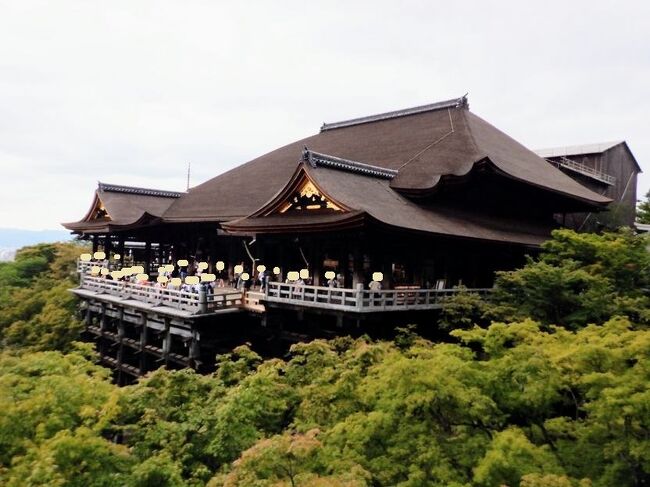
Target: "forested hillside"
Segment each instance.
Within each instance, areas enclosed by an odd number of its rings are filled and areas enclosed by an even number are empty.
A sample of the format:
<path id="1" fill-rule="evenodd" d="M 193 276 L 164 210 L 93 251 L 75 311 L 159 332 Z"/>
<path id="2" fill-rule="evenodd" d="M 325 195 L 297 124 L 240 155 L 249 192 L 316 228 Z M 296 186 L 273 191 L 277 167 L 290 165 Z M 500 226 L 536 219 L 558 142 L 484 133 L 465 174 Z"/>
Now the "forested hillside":
<path id="1" fill-rule="evenodd" d="M 245 345 L 220 358 L 216 374 L 202 376 L 191 371 L 157 371 L 131 386 L 119 388 L 111 383 L 109 370 L 95 364 L 91 345 L 73 342 L 81 327 L 73 315 L 74 301 L 64 290 L 71 285 L 77 248 L 72 244 L 23 249 L 14 264 L 0 264 L 0 330 L 3 348 L 0 361 L 0 484 L 11 486 L 225 486 L 258 487 L 455 486 L 565 487 L 576 486 L 641 486 L 650 484 L 650 260 L 648 241 L 624 231 L 600 236 L 558 231 L 539 256 L 517 271 L 500 273 L 493 298 L 487 302 L 467 292 L 447 301 L 440 323 L 421 324 L 446 330 L 449 336 L 438 344 L 419 338 L 416 326 L 400 330 L 392 342 L 344 337 L 294 345 L 287 358 L 264 360 Z"/>

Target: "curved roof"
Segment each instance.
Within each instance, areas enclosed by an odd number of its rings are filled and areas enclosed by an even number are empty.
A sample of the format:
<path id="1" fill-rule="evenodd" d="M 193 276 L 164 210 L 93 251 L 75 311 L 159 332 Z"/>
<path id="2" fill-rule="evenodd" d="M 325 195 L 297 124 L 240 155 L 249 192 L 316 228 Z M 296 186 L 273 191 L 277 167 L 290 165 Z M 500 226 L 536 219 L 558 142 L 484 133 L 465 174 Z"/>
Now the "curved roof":
<path id="1" fill-rule="evenodd" d="M 320 133 L 292 143 L 268 153 L 195 187 L 172 204 L 162 217 L 166 221 L 226 221 L 252 214 L 281 189 L 292 176 L 305 146 L 314 151 L 398 172 L 389 187 L 406 194 L 416 195 L 433 191 L 442 179 L 465 175 L 479 162 L 488 160 L 504 175 L 590 205 L 606 205 L 610 200 L 589 190 L 502 132 L 469 111 L 465 97 L 431 105 L 336 123 L 324 125 Z"/>
<path id="2" fill-rule="evenodd" d="M 230 232 L 250 232 L 269 233 L 291 231 L 311 231 L 340 229 L 360 226 L 369 221 L 391 227 L 433 234 L 498 242 L 537 245 L 549 237 L 551 226 L 533 222 L 495 217 L 491 218 L 450 207 L 427 207 L 421 206 L 391 189 L 389 178 L 372 176 L 357 172 L 348 172 L 342 179 L 341 170 L 322 166 L 313 167 L 305 163 L 299 165 L 290 182 L 261 208 L 248 217 L 225 223 L 223 227 Z M 289 193 L 301 177 L 308 177 L 327 198 L 345 204 L 348 210 L 331 212 L 305 211 L 289 214 L 267 213 L 266 209 L 272 209 L 283 196 Z"/>
<path id="3" fill-rule="evenodd" d="M 95 233 L 100 233 L 143 225 L 159 219 L 175 200 L 180 197 L 183 193 L 154 189 L 99 183 L 90 208 L 86 215 L 80 221 L 61 224 L 67 229 L 78 232 Z"/>

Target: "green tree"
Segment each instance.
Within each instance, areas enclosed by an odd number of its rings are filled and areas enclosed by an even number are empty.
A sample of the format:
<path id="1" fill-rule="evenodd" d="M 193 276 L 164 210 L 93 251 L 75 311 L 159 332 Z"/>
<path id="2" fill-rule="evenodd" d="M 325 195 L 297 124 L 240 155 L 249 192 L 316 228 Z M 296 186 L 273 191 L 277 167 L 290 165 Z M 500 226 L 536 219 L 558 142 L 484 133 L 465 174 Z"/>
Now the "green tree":
<path id="1" fill-rule="evenodd" d="M 6 480 L 7 487 L 38 486 L 50 487 L 54 486 L 77 487 L 113 487 L 117 485 L 127 485 L 133 461 L 125 447 L 118 445 L 98 436 L 87 428 L 82 427 L 75 430 L 63 430 L 40 444 L 30 447 L 24 456 L 16 457 Z"/>
<path id="2" fill-rule="evenodd" d="M 482 299 L 480 295 L 474 292 L 469 292 L 466 288 L 461 287 L 458 293 L 443 298 L 439 321 L 439 326 L 443 329 L 448 330 L 460 328 L 469 328 L 476 324 L 486 324 L 485 315 L 488 309 L 488 304 Z"/>
<path id="3" fill-rule="evenodd" d="M 76 298 L 67 290 L 76 286 L 76 259 L 84 247 L 71 243 L 69 244 L 45 244 L 19 249 L 14 262 L 0 264 L 0 348 L 12 348 L 18 350 L 53 350 L 66 351 L 71 349 L 73 341 L 77 340 L 83 327 L 81 322 L 75 317 Z"/>
<path id="4" fill-rule="evenodd" d="M 503 321 L 518 321 L 529 317 L 546 324 L 556 324 L 574 328 L 591 323 L 603 322 L 615 315 L 626 315 L 638 323 L 650 323 L 650 254 L 647 250 L 648 239 L 633 234 L 628 228 L 600 235 L 578 233 L 568 230 L 557 230 L 553 232 L 553 238 L 542 245 L 542 251 L 538 259 L 530 259 L 525 266 L 517 270 L 497 273 L 495 289 L 488 315 L 495 319 Z"/>
<path id="5" fill-rule="evenodd" d="M 524 475 L 533 473 L 546 474 L 559 474 L 563 473 L 558 461 L 547 446 L 535 446 L 522 431 L 516 428 L 510 428 L 496 434 L 488 447 L 485 455 L 474 469 L 474 479 L 475 485 L 488 487 L 502 485 L 518 485 Z"/>
<path id="6" fill-rule="evenodd" d="M 214 409 L 224 392 L 219 383 L 210 377 L 200 375 L 189 369 L 174 371 L 159 369 L 133 385 L 116 390 L 109 407 L 105 408 L 99 427 L 105 437 L 121 437 L 131 449 L 132 454 L 143 463 L 136 473 L 142 485 L 155 480 L 162 483 L 162 477 L 170 485 L 175 485 L 180 477 L 193 485 L 201 485 L 211 477 L 211 472 L 220 465 L 208 451 L 209 443 L 214 434 Z"/>
<path id="7" fill-rule="evenodd" d="M 19 354 L 0 353 L 0 439 L 0 466 L 10 466 L 12 456 L 24 454 L 27 448 L 50 438 L 62 431 L 72 430 L 83 425 L 89 426 L 95 423 L 102 407 L 115 387 L 110 382 L 110 371 L 92 363 L 94 356 L 90 345 L 79 344 L 75 350 L 65 355 L 57 351 Z"/>
<path id="8" fill-rule="evenodd" d="M 640 202 L 637 207 L 637 211 L 636 222 L 644 224 L 650 224 L 650 191 L 648 191 L 645 196 L 645 200 Z"/>
<path id="9" fill-rule="evenodd" d="M 234 464 L 230 472 L 216 476 L 209 482 L 208 487 L 222 486 L 227 487 L 253 487 L 258 486 L 295 487 L 299 486 L 314 487 L 366 487 L 370 475 L 358 466 L 347 462 L 333 462 L 324 455 L 322 444 L 317 437 L 319 430 L 310 430 L 303 434 L 299 433 L 279 435 L 258 441 L 255 445 L 243 452 L 240 458 Z"/>

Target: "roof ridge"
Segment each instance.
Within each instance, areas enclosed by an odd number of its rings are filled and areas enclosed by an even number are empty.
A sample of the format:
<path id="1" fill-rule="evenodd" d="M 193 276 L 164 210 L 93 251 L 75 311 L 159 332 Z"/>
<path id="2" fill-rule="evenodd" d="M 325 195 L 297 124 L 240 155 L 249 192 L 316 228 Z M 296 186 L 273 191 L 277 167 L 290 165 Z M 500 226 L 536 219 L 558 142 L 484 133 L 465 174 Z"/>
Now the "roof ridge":
<path id="1" fill-rule="evenodd" d="M 156 189 L 121 185 L 98 182 L 98 189 L 102 191 L 109 192 L 144 195 L 145 196 L 153 196 L 173 198 L 178 198 L 184 194 L 183 192 L 179 192 Z"/>
<path id="2" fill-rule="evenodd" d="M 602 153 L 616 146 L 627 142 L 623 139 L 591 143 L 566 145 L 533 149 L 534 152 L 542 157 L 552 157 L 594 153 Z"/>
<path id="3" fill-rule="evenodd" d="M 469 108 L 467 94 L 461 97 L 433 103 L 419 106 L 371 115 L 332 123 L 323 123 L 320 130 L 322 132 L 334 129 L 340 128 L 390 119 L 432 111 L 448 108 Z"/>
<path id="4" fill-rule="evenodd" d="M 313 167 L 322 166 L 370 176 L 386 179 L 393 179 L 399 171 L 351 160 L 312 151 L 305 147 L 302 153 L 302 162 L 307 162 Z"/>

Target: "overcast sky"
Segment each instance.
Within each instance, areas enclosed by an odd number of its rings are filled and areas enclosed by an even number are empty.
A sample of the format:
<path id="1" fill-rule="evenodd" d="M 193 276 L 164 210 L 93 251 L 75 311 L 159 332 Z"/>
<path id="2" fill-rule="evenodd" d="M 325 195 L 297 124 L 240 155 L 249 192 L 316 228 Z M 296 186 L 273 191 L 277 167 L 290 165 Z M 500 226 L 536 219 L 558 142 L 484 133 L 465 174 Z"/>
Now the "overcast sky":
<path id="1" fill-rule="evenodd" d="M 212 1 L 64 1 L 0 0 L 0 227 L 58 228 L 58 222 L 79 220 L 88 209 L 97 181 L 184 190 L 187 162 L 192 161 L 192 186 L 286 143 L 316 133 L 322 123 L 447 99 L 469 93 L 470 109 L 530 148 L 589 143 L 625 139 L 646 173 L 640 177 L 639 197 L 650 188 L 650 1 L 473 2 L 397 1 L 260 2 Z"/>

